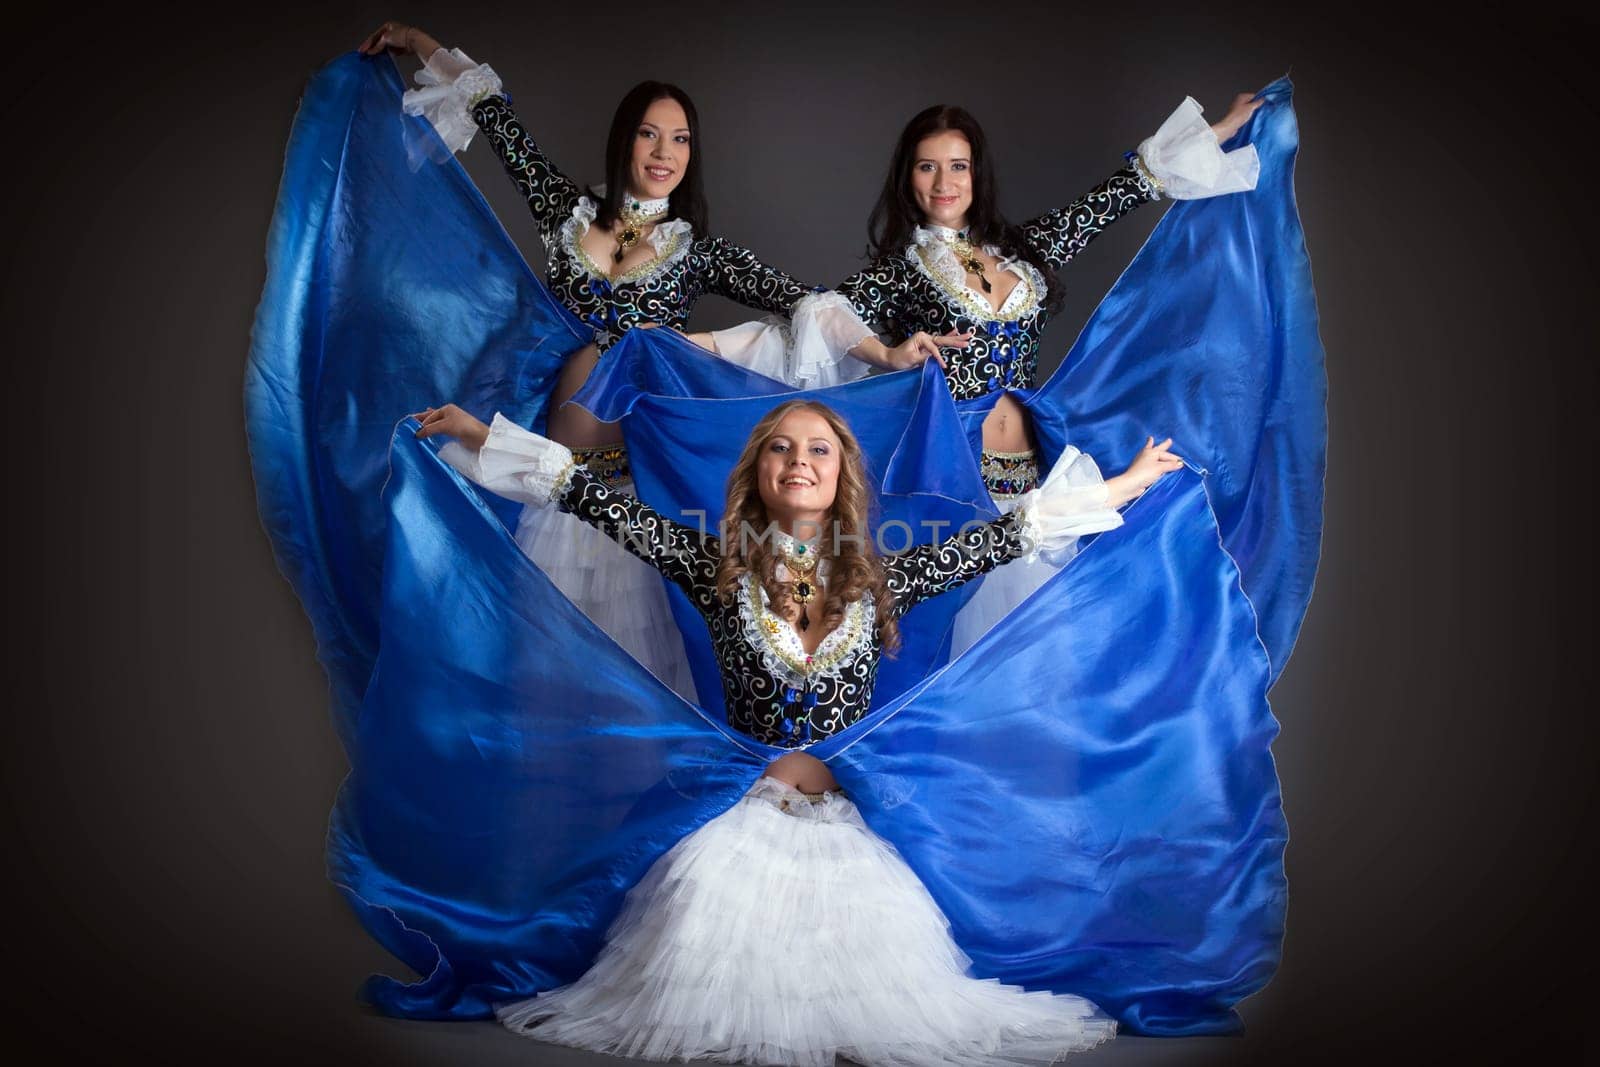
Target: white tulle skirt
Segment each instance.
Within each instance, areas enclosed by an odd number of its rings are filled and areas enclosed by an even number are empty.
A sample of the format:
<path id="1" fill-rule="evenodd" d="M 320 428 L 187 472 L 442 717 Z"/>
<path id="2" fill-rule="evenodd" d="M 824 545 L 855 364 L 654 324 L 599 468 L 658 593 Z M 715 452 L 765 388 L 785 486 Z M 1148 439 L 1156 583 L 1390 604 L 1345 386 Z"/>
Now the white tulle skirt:
<path id="1" fill-rule="evenodd" d="M 696 691 L 689 669 L 681 634 L 671 613 L 660 572 L 632 555 L 610 537 L 581 520 L 554 507 L 530 506 L 523 508 L 515 535 L 517 544 L 576 606 L 655 676 L 690 702 L 696 702 Z M 633 482 L 624 481 L 615 488 L 633 494 Z"/>
<path id="2" fill-rule="evenodd" d="M 968 959 L 956 945 L 935 902 L 892 846 L 868 829 L 852 802 L 837 793 L 816 800 L 765 777 L 731 809 L 686 837 L 656 862 L 628 896 L 593 967 L 576 983 L 496 1010 L 506 1027 L 535 1039 L 635 1058 L 830 1067 L 839 1055 L 871 1067 L 1045 1064 L 1113 1037 L 1116 1024 L 1083 998 L 1032 991 L 967 976 Z"/>
<path id="3" fill-rule="evenodd" d="M 951 659 L 961 655 L 1007 614 L 1030 596 L 1061 569 L 1070 557 L 1063 558 L 1059 555 L 1054 563 L 1041 559 L 1028 562 L 1017 560 L 997 568 L 984 575 L 978 588 L 956 615 L 952 625 Z M 1015 509 L 1020 496 L 993 496 L 993 502 L 1002 515 Z"/>

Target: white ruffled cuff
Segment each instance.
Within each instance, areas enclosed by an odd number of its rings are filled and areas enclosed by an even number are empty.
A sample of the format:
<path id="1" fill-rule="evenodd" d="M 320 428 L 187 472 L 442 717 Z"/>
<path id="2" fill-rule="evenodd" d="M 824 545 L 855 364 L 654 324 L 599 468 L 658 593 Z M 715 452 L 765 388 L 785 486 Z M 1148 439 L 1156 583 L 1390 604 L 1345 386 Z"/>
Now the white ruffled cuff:
<path id="1" fill-rule="evenodd" d="M 799 388 L 820 388 L 855 380 L 867 375 L 872 367 L 863 361 L 848 357 L 850 349 L 876 334 L 855 312 L 849 301 L 837 292 L 828 291 L 812 294 L 799 300 L 791 311 L 790 379 Z"/>
<path id="2" fill-rule="evenodd" d="M 1157 186 L 1161 195 L 1178 200 L 1198 199 L 1255 189 L 1259 174 L 1259 160 L 1253 144 L 1224 153 L 1214 133 L 1202 116 L 1202 107 L 1191 97 L 1187 97 L 1154 134 L 1140 145 L 1137 152 L 1140 165 Z"/>
<path id="3" fill-rule="evenodd" d="M 795 304 L 790 322 L 771 317 L 711 333 L 719 357 L 798 389 L 820 389 L 866 377 L 872 368 L 863 361 L 845 358 L 850 348 L 875 334 L 855 313 L 848 300 L 833 291 L 808 295 Z"/>
<path id="4" fill-rule="evenodd" d="M 439 457 L 470 480 L 497 494 L 522 503 L 543 506 L 548 505 L 568 488 L 576 464 L 568 448 L 523 428 L 497 413 L 492 421 L 488 438 L 477 453 L 452 440 L 440 450 Z"/>
<path id="5" fill-rule="evenodd" d="M 1064 450 L 1040 487 L 1024 495 L 1012 512 L 1022 514 L 1023 534 L 1030 547 L 1024 559 L 1030 562 L 1039 559 L 1058 565 L 1075 553 L 1077 539 L 1083 535 L 1117 528 L 1123 521 L 1120 513 L 1108 504 L 1108 491 L 1097 465 L 1090 456 L 1069 445 Z"/>
<path id="6" fill-rule="evenodd" d="M 470 111 L 484 97 L 501 92 L 502 82 L 489 65 L 476 63 L 459 49 L 447 49 L 440 47 L 432 53 L 414 77 L 419 87 L 405 92 L 402 99 L 403 110 L 409 115 L 425 117 L 433 126 L 441 139 L 452 152 L 464 151 L 478 130 Z"/>
<path id="7" fill-rule="evenodd" d="M 789 331 L 787 323 L 778 318 L 768 317 L 721 330 L 710 331 L 717 356 L 724 360 L 770 378 L 787 383 Z"/>

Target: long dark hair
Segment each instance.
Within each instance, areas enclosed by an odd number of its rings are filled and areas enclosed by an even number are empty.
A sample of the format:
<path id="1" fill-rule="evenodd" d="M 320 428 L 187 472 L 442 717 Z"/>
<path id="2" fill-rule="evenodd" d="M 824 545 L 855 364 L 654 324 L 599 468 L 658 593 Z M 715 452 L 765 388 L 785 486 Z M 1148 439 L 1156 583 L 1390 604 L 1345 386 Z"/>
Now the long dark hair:
<path id="1" fill-rule="evenodd" d="M 911 180 L 920 142 L 941 132 L 955 131 L 969 141 L 972 190 L 972 203 L 967 216 L 972 243 L 997 246 L 1005 255 L 1023 258 L 1041 272 L 1048 287 L 1047 308 L 1058 309 L 1061 297 L 1054 273 L 1037 250 L 1026 241 L 1020 228 L 1006 220 L 997 207 L 997 183 L 984 132 L 975 118 L 962 107 L 936 104 L 915 115 L 902 131 L 893 152 L 883 188 L 869 218 L 869 256 L 874 260 L 901 253 L 911 242 L 914 228 L 923 222 L 923 215 L 913 195 Z"/>
<path id="2" fill-rule="evenodd" d="M 691 155 L 681 180 L 669 197 L 669 217 L 685 220 L 692 225 L 697 235 L 705 235 L 708 211 L 701 179 L 703 146 L 696 108 L 688 94 L 676 85 L 657 81 L 644 81 L 633 87 L 618 104 L 610 126 L 605 153 L 606 192 L 602 197 L 591 188 L 588 195 L 597 202 L 597 224 L 606 228 L 616 222 L 628 189 L 633 146 L 647 110 L 656 100 L 673 99 L 683 108 L 690 133 Z"/>

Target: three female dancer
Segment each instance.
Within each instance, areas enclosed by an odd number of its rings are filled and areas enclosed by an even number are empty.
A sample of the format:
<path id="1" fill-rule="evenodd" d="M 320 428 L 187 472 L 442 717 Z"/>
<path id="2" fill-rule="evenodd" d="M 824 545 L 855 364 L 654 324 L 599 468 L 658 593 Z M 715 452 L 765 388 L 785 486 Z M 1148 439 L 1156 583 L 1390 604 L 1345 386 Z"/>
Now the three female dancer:
<path id="1" fill-rule="evenodd" d="M 500 1009 L 507 1024 L 551 1040 L 656 1058 L 708 1055 L 761 1062 L 831 1063 L 836 1053 L 875 1063 L 1045 1060 L 1108 1037 L 1113 1026 L 1084 1001 L 972 980 L 937 908 L 892 849 L 866 828 L 823 764 L 797 753 L 774 763 L 746 799 L 672 848 L 635 889 L 593 969 L 570 988 Z M 847 727 L 866 713 L 880 651 L 894 646 L 897 620 L 912 604 L 1043 547 L 1060 551 L 1078 534 L 1115 525 L 1115 509 L 1180 461 L 1152 441 L 1126 473 L 1084 491 L 1086 457 L 1066 455 L 1041 486 L 1011 478 L 1007 514 L 979 532 L 894 557 L 875 557 L 866 540 L 809 538 L 806 531 L 866 530 L 866 481 L 850 430 L 817 405 L 787 405 L 758 425 L 729 483 L 729 517 L 775 523 L 773 550 L 694 534 L 608 487 L 592 456 L 578 455 L 498 419 L 492 431 L 453 406 L 423 413 L 423 436 L 449 433 L 481 447 L 445 450 L 463 473 L 529 506 L 523 525 L 537 524 L 549 500 L 667 574 L 700 609 L 713 633 L 731 724 L 759 741 L 794 748 Z M 942 340 L 973 358 L 952 357 L 952 388 L 958 397 L 1030 384 L 1035 354 L 1016 339 L 1041 327 L 1051 262 L 1031 263 L 1008 226 L 995 241 L 937 214 L 964 204 L 959 176 L 982 160 L 981 130 L 937 159 L 918 137 L 908 181 L 923 221 L 895 265 L 893 230 L 874 231 L 879 261 L 839 292 L 866 331 L 849 344 L 852 354 L 891 367 L 935 356 Z M 703 279 L 718 274 L 717 256 L 688 267 L 698 240 L 671 231 L 674 185 L 663 198 L 642 196 L 683 173 L 695 122 L 686 98 L 644 90 L 622 135 L 647 142 L 647 129 L 685 141 L 632 149 L 626 168 L 615 165 L 618 126 L 608 152 L 609 189 L 627 188 L 623 200 L 598 205 L 554 172 L 508 111 L 496 117 L 485 71 L 410 30 L 400 44 L 425 52 L 437 94 L 412 98 L 413 107 L 461 106 L 460 86 L 477 84 L 463 109 L 495 142 L 530 202 L 552 258 L 551 285 L 576 311 L 598 299 L 594 359 L 629 326 L 686 322 L 688 307 L 652 318 L 639 293 L 616 298 L 624 273 L 641 268 L 640 282 L 661 281 L 673 267 Z M 916 289 L 952 279 L 934 242 L 955 259 L 965 292 L 938 289 L 943 305 L 977 313 L 947 325 L 916 303 Z M 640 602 L 622 590 L 591 591 L 585 607 L 640 618 Z M 548 427 L 581 446 L 592 430 L 574 408 L 571 423 L 553 414 Z M 579 357 L 557 385 L 556 403 L 575 390 L 587 368 Z M 1057 228 L 1084 243 L 1099 231 L 1093 220 L 1065 220 Z M 1000 416 L 985 445 L 1005 444 L 1021 409 Z M 1129 169 L 1151 199 L 1157 170 L 1136 160 Z M 908 311 L 872 296 L 894 282 Z M 772 311 L 796 310 L 803 288 L 788 304 L 754 302 Z M 674 292 L 728 291 L 689 280 Z M 561 562 L 531 555 L 560 582 Z M 566 205 L 550 223 L 540 212 L 557 199 Z M 884 329 L 903 338 L 890 347 L 875 338 Z M 397 45 L 382 30 L 370 50 Z M 617 272 L 604 270 L 606 242 Z M 983 292 L 987 310 L 965 301 Z"/>

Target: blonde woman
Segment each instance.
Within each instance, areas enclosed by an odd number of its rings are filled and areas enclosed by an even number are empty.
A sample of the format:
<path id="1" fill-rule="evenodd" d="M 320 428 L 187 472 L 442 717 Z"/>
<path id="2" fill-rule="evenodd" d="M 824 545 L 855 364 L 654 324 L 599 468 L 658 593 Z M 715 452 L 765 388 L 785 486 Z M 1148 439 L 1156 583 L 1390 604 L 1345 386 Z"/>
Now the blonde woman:
<path id="1" fill-rule="evenodd" d="M 760 741 L 795 750 L 772 763 L 745 798 L 662 855 L 631 892 L 592 968 L 574 984 L 496 1009 L 505 1026 L 536 1039 L 656 1060 L 710 1057 L 729 1062 L 831 1066 L 838 1055 L 866 1064 L 992 1064 L 1051 1059 L 1112 1037 L 1116 1025 L 1084 999 L 971 978 L 939 908 L 895 850 L 867 827 L 824 764 L 801 750 L 857 722 L 868 710 L 879 660 L 898 646 L 898 620 L 916 604 L 1010 561 L 1059 548 L 1077 535 L 1120 525 L 1118 508 L 1182 462 L 1164 446 L 1146 446 L 1122 475 L 1085 484 L 1055 473 L 1008 514 L 944 541 L 889 555 L 875 551 L 867 524 L 873 500 L 856 437 L 835 413 L 817 402 L 793 401 L 776 407 L 755 426 L 729 479 L 725 513 L 717 535 L 674 523 L 576 464 L 569 450 L 498 417 L 490 427 L 453 405 L 421 412 L 419 436 L 453 436 L 440 455 L 470 479 L 530 506 L 555 506 L 591 524 L 677 584 L 703 614 L 719 661 L 730 725 Z"/>

